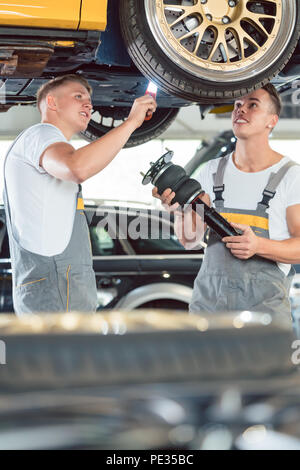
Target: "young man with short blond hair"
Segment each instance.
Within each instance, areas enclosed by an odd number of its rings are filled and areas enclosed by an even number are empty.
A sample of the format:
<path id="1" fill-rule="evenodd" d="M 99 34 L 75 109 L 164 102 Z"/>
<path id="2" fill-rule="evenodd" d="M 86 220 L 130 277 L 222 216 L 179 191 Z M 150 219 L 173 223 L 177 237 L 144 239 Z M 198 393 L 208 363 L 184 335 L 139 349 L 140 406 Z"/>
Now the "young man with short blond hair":
<path id="1" fill-rule="evenodd" d="M 156 111 L 156 104 L 153 98 L 149 95 L 136 99 L 125 122 L 99 139 L 77 150 L 71 145 L 70 140 L 74 135 L 86 129 L 91 117 L 92 108 L 91 97 L 92 90 L 89 84 L 82 76 L 68 75 L 53 79 L 42 86 L 37 95 L 37 104 L 42 116 L 41 123 L 31 127 L 18 136 L 6 156 L 4 168 L 4 198 L 12 264 L 13 298 L 15 312 L 19 315 L 36 312 L 95 311 L 97 304 L 95 276 L 92 266 L 92 256 L 87 221 L 85 216 L 80 184 L 106 167 L 124 146 L 130 136 L 143 122 L 147 113 Z"/>

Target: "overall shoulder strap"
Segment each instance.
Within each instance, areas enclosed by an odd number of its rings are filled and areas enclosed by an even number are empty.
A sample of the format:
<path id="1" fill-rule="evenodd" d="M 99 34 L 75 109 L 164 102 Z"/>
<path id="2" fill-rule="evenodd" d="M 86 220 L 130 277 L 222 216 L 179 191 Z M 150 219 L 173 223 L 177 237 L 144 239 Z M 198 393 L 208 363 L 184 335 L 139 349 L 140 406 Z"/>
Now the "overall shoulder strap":
<path id="1" fill-rule="evenodd" d="M 220 208 L 224 206 L 224 200 L 222 196 L 225 188 L 224 183 L 224 178 L 225 170 L 229 160 L 230 156 L 230 154 L 229 154 L 224 157 L 220 159 L 216 173 L 213 174 L 213 178 L 214 182 L 213 191 L 215 195 L 215 199 L 213 202 L 215 203 L 216 207 L 219 206 Z"/>
<path id="2" fill-rule="evenodd" d="M 295 161 L 289 161 L 284 165 L 275 173 L 271 173 L 266 187 L 263 192 L 263 200 L 258 203 L 258 207 L 263 207 L 265 210 L 269 208 L 269 203 L 272 198 L 274 198 L 277 189 L 279 185 L 291 167 L 298 165 Z"/>

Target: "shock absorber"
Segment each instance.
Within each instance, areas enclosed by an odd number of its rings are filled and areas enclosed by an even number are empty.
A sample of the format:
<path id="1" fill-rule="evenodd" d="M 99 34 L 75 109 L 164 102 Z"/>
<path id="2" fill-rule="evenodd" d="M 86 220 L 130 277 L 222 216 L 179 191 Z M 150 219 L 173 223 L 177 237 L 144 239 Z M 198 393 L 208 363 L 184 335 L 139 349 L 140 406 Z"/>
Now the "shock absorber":
<path id="1" fill-rule="evenodd" d="M 175 196 L 171 204 L 178 202 L 182 208 L 186 205 L 190 205 L 195 212 L 198 204 L 204 205 L 204 222 L 222 238 L 226 236 L 237 236 L 241 234 L 235 230 L 226 219 L 219 214 L 214 208 L 208 206 L 201 198 L 204 193 L 199 182 L 189 177 L 181 166 L 175 165 L 171 162 L 174 152 L 168 151 L 154 163 L 151 163 L 151 167 L 143 177 L 142 185 L 146 185 L 151 183 L 158 188 L 158 194 L 161 194 L 168 188 L 175 192 Z"/>

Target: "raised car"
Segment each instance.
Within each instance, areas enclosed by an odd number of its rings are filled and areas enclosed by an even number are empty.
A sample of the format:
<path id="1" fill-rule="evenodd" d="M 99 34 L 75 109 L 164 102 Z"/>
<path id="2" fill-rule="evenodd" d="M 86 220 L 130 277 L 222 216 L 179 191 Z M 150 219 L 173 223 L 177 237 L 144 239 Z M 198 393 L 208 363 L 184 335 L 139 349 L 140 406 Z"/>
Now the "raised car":
<path id="1" fill-rule="evenodd" d="M 155 81 L 159 88 L 157 99 L 159 108 L 151 120 L 145 122 L 131 137 L 126 146 L 138 145 L 160 135 L 172 123 L 181 107 L 194 103 L 213 105 L 228 103 L 270 81 L 281 87 L 300 77 L 300 0 L 270 0 L 264 1 L 228 0 L 65 0 L 62 5 L 58 0 L 38 0 L 34 2 L 27 0 L 0 2 L 0 76 L 2 83 L 1 111 L 5 111 L 15 104 L 34 105 L 37 88 L 46 80 L 67 73 L 76 73 L 84 75 L 93 87 L 94 114 L 85 135 L 88 141 L 100 137 L 127 117 L 129 108 L 136 97 L 144 94 L 149 80 Z"/>

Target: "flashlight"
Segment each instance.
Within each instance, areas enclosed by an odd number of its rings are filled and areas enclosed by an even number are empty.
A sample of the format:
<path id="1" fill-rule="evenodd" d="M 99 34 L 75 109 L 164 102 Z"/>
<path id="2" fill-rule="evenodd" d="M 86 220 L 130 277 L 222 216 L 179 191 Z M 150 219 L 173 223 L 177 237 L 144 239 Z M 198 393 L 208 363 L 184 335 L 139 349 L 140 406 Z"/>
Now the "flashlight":
<path id="1" fill-rule="evenodd" d="M 147 96 L 147 94 L 151 95 L 154 99 L 156 99 L 157 91 L 157 87 L 154 83 L 150 81 L 148 85 L 147 89 L 145 93 Z M 145 116 L 145 121 L 149 121 L 152 117 L 153 113 L 150 111 L 148 111 L 146 117 Z"/>

